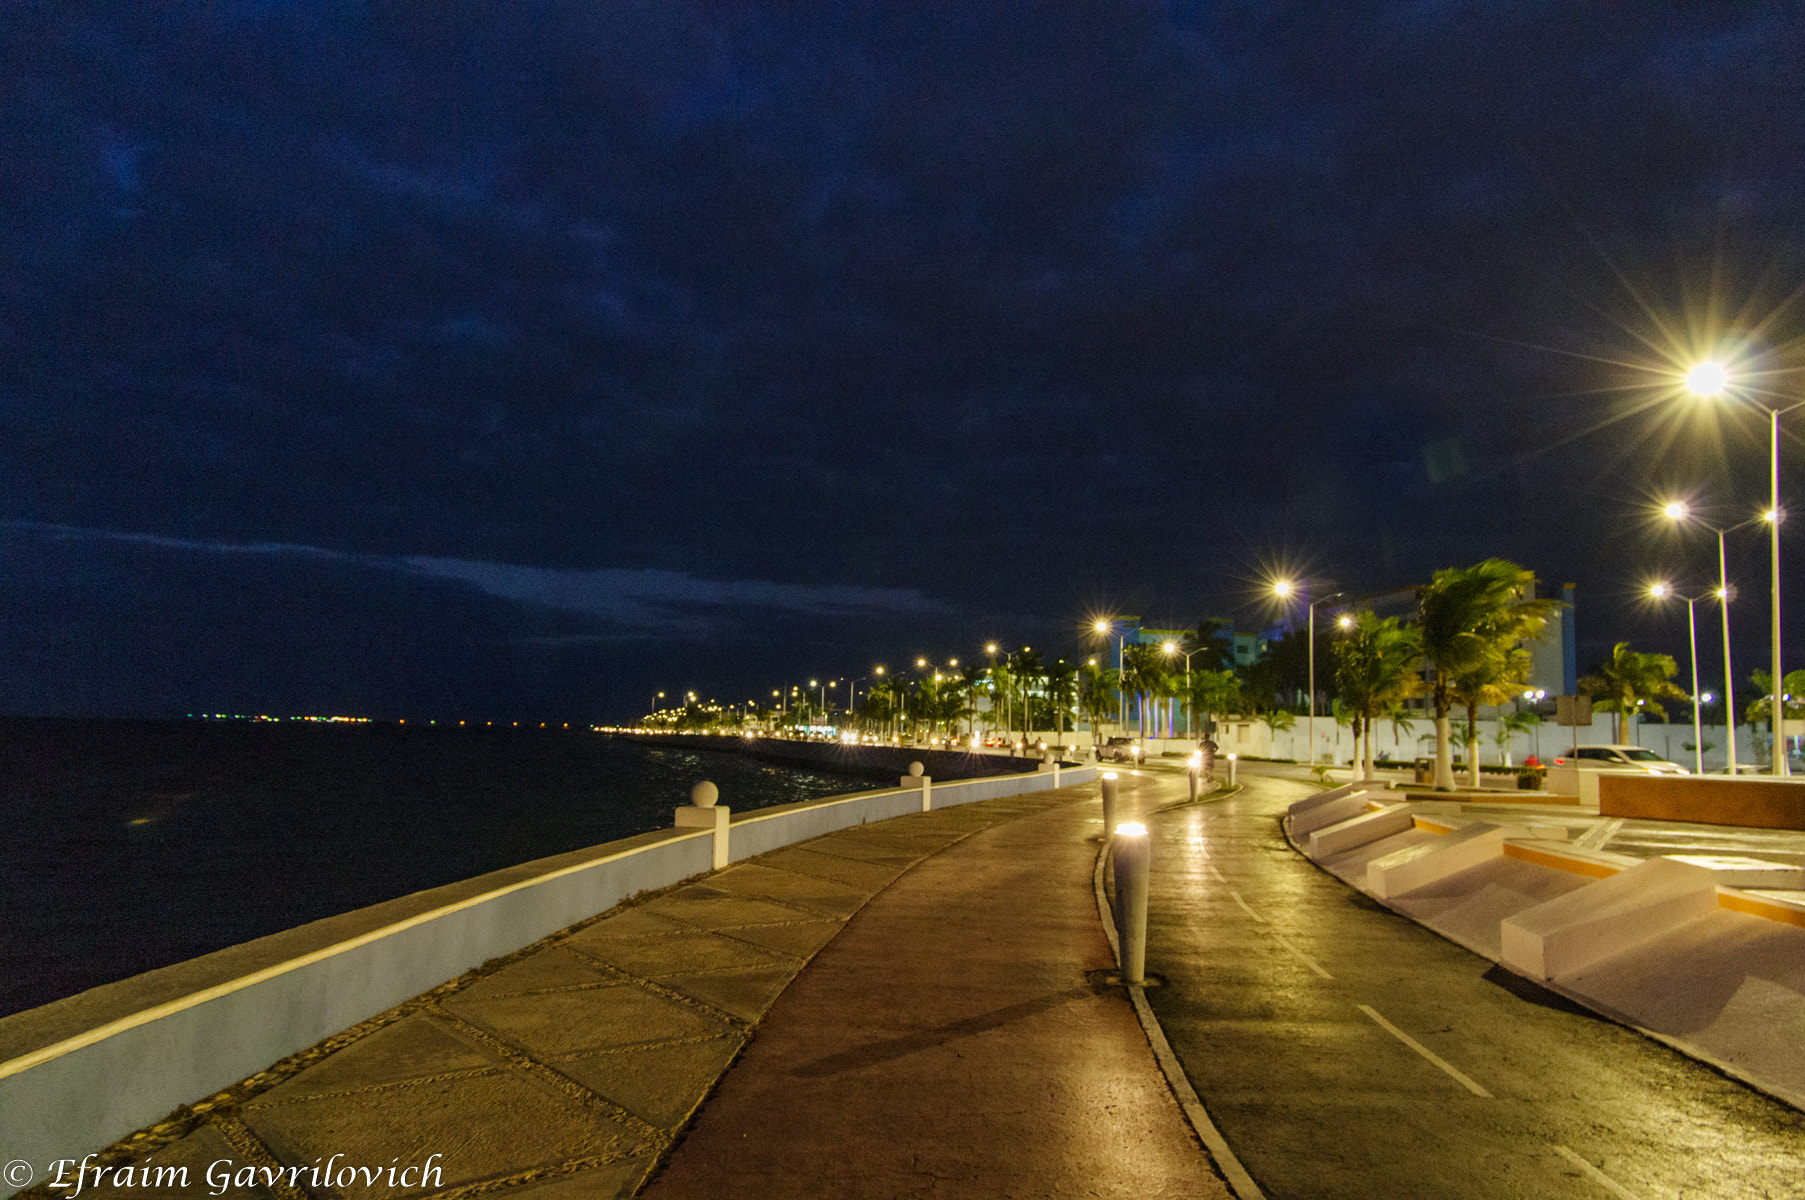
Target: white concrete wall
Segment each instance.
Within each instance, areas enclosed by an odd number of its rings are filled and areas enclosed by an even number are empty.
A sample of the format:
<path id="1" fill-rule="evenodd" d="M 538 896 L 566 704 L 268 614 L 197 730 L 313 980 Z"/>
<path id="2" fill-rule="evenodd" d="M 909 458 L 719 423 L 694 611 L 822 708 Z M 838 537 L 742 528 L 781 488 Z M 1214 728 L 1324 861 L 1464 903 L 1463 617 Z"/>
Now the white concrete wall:
<path id="1" fill-rule="evenodd" d="M 178 1105 L 203 1097 L 487 961 L 522 947 L 609 907 L 638 891 L 658 888 L 709 869 L 711 843 L 706 833 L 672 834 L 667 840 L 619 853 L 600 852 L 592 861 L 456 902 L 298 958 L 117 1020 L 0 1064 L 0 1130 L 6 1153 L 42 1168 L 56 1159 L 81 1156 L 166 1115 Z"/>
<path id="2" fill-rule="evenodd" d="M 1294 729 L 1272 733 L 1262 721 L 1224 721 L 1217 738 L 1221 753 L 1234 752 L 1263 757 L 1307 759 L 1309 741 L 1305 718 L 1299 717 Z M 1639 721 L 1625 739 L 1690 769 L 1694 761 L 1692 751 L 1681 748 L 1694 741 L 1691 722 L 1664 724 Z M 1394 761 L 1434 755 L 1433 718 L 1414 718 L 1414 728 L 1406 734 L 1395 731 L 1389 721 L 1381 720 L 1375 726 L 1374 758 L 1386 751 Z M 1318 761 L 1347 762 L 1354 753 L 1354 739 L 1350 728 L 1336 724 L 1332 716 L 1319 715 L 1315 724 Z M 1572 728 L 1548 722 L 1539 731 L 1540 757 L 1547 763 L 1573 745 Z M 1723 726 L 1706 726 L 1702 739 L 1713 748 L 1703 756 L 1707 771 L 1727 764 L 1727 735 Z M 1488 765 L 1500 763 L 1495 720 L 1487 716 L 1479 721 L 1481 763 Z M 1591 727 L 1580 729 L 1580 744 L 1597 744 L 1614 742 L 1612 716 L 1596 712 Z M 1520 765 L 1538 746 L 1538 734 L 1533 730 L 1514 734 L 1510 743 L 1511 763 Z M 1746 763 L 1756 761 L 1748 726 L 1737 727 L 1738 761 Z M 1465 752 L 1459 742 L 1464 730 L 1464 715 L 1453 720 L 1457 755 Z"/>
<path id="3" fill-rule="evenodd" d="M 467 971 L 608 909 L 634 893 L 662 888 L 711 869 L 712 832 L 675 830 L 597 846 L 586 860 L 466 898 L 116 1020 L 0 1063 L 0 1152 L 43 1169 L 55 1160 L 83 1155 L 343 1030 Z M 748 813 L 730 824 L 730 855 L 735 860 L 859 824 L 920 810 L 917 789 L 884 789 Z M 931 799 L 935 808 L 1054 788 L 1053 772 L 1030 772 L 934 785 Z M 1059 772 L 1058 787 L 1092 782 L 1095 767 Z"/>

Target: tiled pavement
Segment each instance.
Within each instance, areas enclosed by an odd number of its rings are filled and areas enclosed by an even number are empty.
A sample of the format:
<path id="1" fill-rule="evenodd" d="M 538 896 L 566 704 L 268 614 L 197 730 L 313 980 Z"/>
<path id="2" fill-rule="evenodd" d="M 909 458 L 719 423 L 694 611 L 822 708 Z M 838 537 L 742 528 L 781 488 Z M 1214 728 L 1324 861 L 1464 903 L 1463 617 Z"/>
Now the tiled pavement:
<path id="1" fill-rule="evenodd" d="M 865 903 L 913 865 L 980 830 L 1094 795 L 1094 786 L 997 799 L 859 827 L 783 849 L 620 907 L 483 967 L 352 1028 L 113 1146 L 102 1162 L 188 1168 L 186 1188 L 129 1187 L 132 1197 L 217 1195 L 208 1170 L 301 1167 L 300 1173 L 257 1171 L 263 1183 L 231 1187 L 224 1195 L 243 1197 L 532 1195 L 534 1200 L 631 1195 L 742 1048 L 774 998 Z M 322 1188 L 306 1169 L 332 1162 L 361 1166 L 420 1165 L 437 1153 L 431 1186 L 395 1187 L 383 1175 Z M 26 1195 L 62 1196 L 41 1184 Z M 129 1191 L 92 1185 L 83 1194 Z"/>

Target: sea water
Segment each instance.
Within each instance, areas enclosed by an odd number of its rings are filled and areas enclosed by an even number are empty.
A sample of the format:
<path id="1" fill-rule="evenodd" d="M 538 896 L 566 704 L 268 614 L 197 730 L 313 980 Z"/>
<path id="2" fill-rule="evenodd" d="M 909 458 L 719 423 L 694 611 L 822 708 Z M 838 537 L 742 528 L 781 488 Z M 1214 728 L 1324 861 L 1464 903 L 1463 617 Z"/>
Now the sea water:
<path id="1" fill-rule="evenodd" d="M 773 765 L 734 754 L 637 746 L 584 731 L 299 723 L 0 720 L 0 1016 L 334 914 L 517 864 L 665 827 L 695 781 L 711 779 L 736 812 L 877 786 L 853 776 Z"/>

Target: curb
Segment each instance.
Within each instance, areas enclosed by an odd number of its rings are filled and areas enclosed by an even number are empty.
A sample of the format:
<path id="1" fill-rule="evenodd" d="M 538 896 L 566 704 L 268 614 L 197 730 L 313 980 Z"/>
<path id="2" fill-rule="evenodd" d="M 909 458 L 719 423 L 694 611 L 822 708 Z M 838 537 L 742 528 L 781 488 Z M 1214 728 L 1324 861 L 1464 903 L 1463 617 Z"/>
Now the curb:
<path id="1" fill-rule="evenodd" d="M 1171 1048 L 1160 1024 L 1147 1001 L 1142 987 L 1127 985 L 1126 990 L 1160 1069 L 1185 1116 L 1239 1200 L 1265 1200 L 1264 1194 L 1245 1169 L 1212 1121 Z M 1120 950 L 1117 932 L 1104 889 L 1103 879 L 1105 856 L 1110 842 L 1107 835 L 1099 847 L 1093 870 L 1093 888 L 1100 921 L 1112 952 L 1120 962 Z"/>

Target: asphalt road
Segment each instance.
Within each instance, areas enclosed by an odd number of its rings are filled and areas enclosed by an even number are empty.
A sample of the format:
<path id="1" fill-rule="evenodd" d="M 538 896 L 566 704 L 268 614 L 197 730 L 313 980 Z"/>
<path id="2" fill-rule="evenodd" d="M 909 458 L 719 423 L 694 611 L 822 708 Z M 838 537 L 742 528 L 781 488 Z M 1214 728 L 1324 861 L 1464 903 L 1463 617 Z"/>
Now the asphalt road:
<path id="1" fill-rule="evenodd" d="M 1123 807 L 1148 819 L 1153 857 L 1147 967 L 1167 981 L 1146 993 L 1190 1079 L 1226 1140 L 1267 1196 L 1445 1200 L 1455 1197 L 1635 1197 L 1805 1197 L 1805 1115 L 1629 1030 L 1599 1018 L 1383 908 L 1312 865 L 1286 845 L 1277 821 L 1286 804 L 1315 790 L 1305 781 L 1252 774 L 1243 768 L 1244 791 L 1228 800 L 1164 808 L 1184 798 L 1183 776 L 1155 769 L 1123 780 Z"/>

